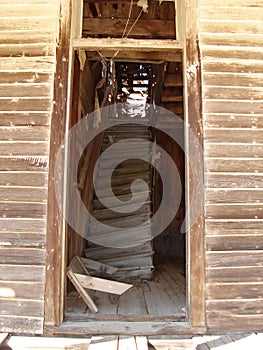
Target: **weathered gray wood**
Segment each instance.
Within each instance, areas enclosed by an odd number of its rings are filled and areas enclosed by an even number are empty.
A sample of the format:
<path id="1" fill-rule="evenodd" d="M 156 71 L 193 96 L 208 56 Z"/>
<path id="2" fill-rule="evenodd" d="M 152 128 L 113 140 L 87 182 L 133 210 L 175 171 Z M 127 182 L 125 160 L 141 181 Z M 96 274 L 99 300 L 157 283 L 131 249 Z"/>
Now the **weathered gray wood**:
<path id="1" fill-rule="evenodd" d="M 237 172 L 235 171 L 242 172 L 249 172 L 253 173 L 258 172 L 262 173 L 263 171 L 263 165 L 262 158 L 256 158 L 252 159 L 251 154 L 250 156 L 251 158 L 242 159 L 242 157 L 238 156 L 238 158 L 220 157 L 213 157 L 207 158 L 206 164 L 207 170 L 211 171 L 212 172 Z M 213 148 L 213 152 L 215 152 L 215 148 Z M 209 152 L 212 150 L 211 147 Z"/>
<path id="2" fill-rule="evenodd" d="M 88 293 L 82 286 L 79 281 L 76 277 L 74 272 L 70 269 L 72 268 L 68 268 L 67 273 L 67 275 L 70 280 L 80 295 L 92 312 L 98 312 L 98 308 L 97 307 Z"/>
<path id="3" fill-rule="evenodd" d="M 0 186 L 14 186 L 45 187 L 47 184 L 47 180 L 48 174 L 44 172 L 43 173 L 37 172 L 18 172 L 20 173 L 12 172 L 1 172 L 0 170 Z"/>
<path id="4" fill-rule="evenodd" d="M 110 275 L 115 273 L 118 269 L 109 265 L 100 263 L 100 262 L 92 260 L 85 258 L 81 258 L 81 260 L 87 269 L 94 270 L 100 273 L 105 273 Z"/>
<path id="5" fill-rule="evenodd" d="M 0 126 L 6 126 L 4 127 L 11 126 L 49 126 L 50 124 L 50 113 L 40 112 L 24 112 L 26 113 L 21 112 L 13 111 L 15 112 L 5 113 L 1 113 L 0 124 Z"/>
<path id="6" fill-rule="evenodd" d="M 44 304 L 43 300 L 41 301 L 20 299 L 14 299 L 8 298 L 5 300 L 1 299 L 0 301 L 1 315 L 13 315 L 14 313 L 19 316 L 30 316 L 43 317 L 44 315 Z"/>
<path id="7" fill-rule="evenodd" d="M 121 334 L 125 335 L 129 334 L 134 336 L 143 334 L 148 335 L 181 334 L 179 335 L 192 334 L 190 335 L 199 334 L 203 334 L 205 331 L 205 329 L 200 327 L 192 327 L 187 324 L 180 322 L 124 322 L 114 321 L 110 322 L 100 321 L 92 321 L 88 322 L 65 322 L 62 326 L 58 327 L 53 326 L 46 326 L 44 331 L 48 334 L 61 335 L 72 334 L 71 335 L 95 335 L 99 334 L 106 335 Z"/>
<path id="8" fill-rule="evenodd" d="M 20 187 L 16 186 L 12 187 L 6 187 L 2 186 L 4 187 L 0 187 L 0 201 L 11 201 L 32 202 L 46 202 L 47 198 L 47 189 L 45 188 L 39 187 L 30 187 L 32 188 L 26 187 Z"/>
<path id="9" fill-rule="evenodd" d="M 18 142 L 6 141 L 4 142 L 0 142 L 0 153 L 2 156 L 15 158 L 18 156 L 24 157 L 28 156 L 27 157 L 28 162 L 33 162 L 37 163 L 40 159 L 40 163 L 42 163 L 41 158 L 39 157 L 43 156 L 46 162 L 46 157 L 48 154 L 48 142 L 38 141 L 24 142 L 16 141 Z"/>
<path id="10" fill-rule="evenodd" d="M 252 133 L 250 129 L 238 129 L 230 128 L 232 129 L 223 128 L 221 129 L 207 129 L 205 133 L 205 142 L 211 142 L 211 143 L 215 142 L 234 143 L 253 144 L 257 143 L 260 144 L 262 139 L 263 131 L 261 130 L 254 129 Z M 253 104 L 252 107 L 253 109 Z"/>
<path id="11" fill-rule="evenodd" d="M 1 264 L 0 267 L 0 280 L 2 281 L 6 280 L 7 281 L 12 281 L 10 280 L 17 281 L 38 282 L 44 282 L 45 276 L 45 267 L 43 266 L 31 265 L 13 265 L 15 264 L 5 265 Z"/>
<path id="12" fill-rule="evenodd" d="M 212 268 L 208 267 L 206 271 L 207 275 L 207 279 L 208 283 L 223 283 L 230 282 L 234 283 L 245 282 L 263 282 L 263 266 L 255 266 L 237 267 L 233 267 L 220 267 Z"/>
<path id="13" fill-rule="evenodd" d="M 251 130 L 251 132 L 255 129 L 263 127 L 263 115 L 247 115 L 233 114 L 235 115 L 229 114 L 211 114 L 207 113 L 204 117 L 205 125 L 208 128 L 246 128 Z"/>
<path id="14" fill-rule="evenodd" d="M 26 233 L 6 233 L 2 232 L 4 233 L 0 233 L 0 247 L 20 247 L 45 248 L 46 238 L 44 234 Z"/>
<path id="15" fill-rule="evenodd" d="M 38 57 L 37 59 L 34 57 L 15 57 L 1 58 L 0 67 L 0 72 L 11 72 L 9 73 L 20 72 L 25 71 L 25 72 L 46 73 L 53 73 L 54 71 L 54 57 L 50 56 L 50 57 L 46 56 L 48 57 Z M 16 21 L 17 23 L 17 18 Z"/>
<path id="16" fill-rule="evenodd" d="M 55 54 L 55 47 L 53 43 L 51 44 L 45 43 L 37 44 L 6 44 L 0 45 L 1 53 L 1 57 L 17 56 L 18 57 L 24 54 L 26 56 L 54 56 Z"/>
<path id="17" fill-rule="evenodd" d="M 209 267 L 222 267 L 233 266 L 238 267 L 245 266 L 243 267 L 250 266 L 262 266 L 263 264 L 263 251 L 258 250 L 254 251 L 249 250 L 245 251 L 240 250 L 242 251 L 230 251 L 212 252 L 208 252 L 207 255 L 207 263 Z"/>
<path id="18" fill-rule="evenodd" d="M 34 72 L 33 69 L 30 73 L 30 71 L 20 72 L 0 72 L 0 78 L 1 84 L 44 84 L 48 84 L 52 83 L 53 79 L 53 75 L 50 73 Z M 32 30 L 29 30 L 28 33 L 32 35 Z M 10 40 L 10 36 L 8 36 L 8 40 Z M 1 24 L 1 19 L 0 22 Z"/>
<path id="19" fill-rule="evenodd" d="M 25 202 L 0 202 L 0 212 L 3 217 L 8 218 L 45 218 L 46 216 L 46 204 L 44 203 L 39 203 L 35 202 L 31 203 Z"/>
<path id="20" fill-rule="evenodd" d="M 206 216 L 207 218 L 216 219 L 239 219 L 237 218 L 244 219 L 253 219 L 257 218 L 259 219 L 263 219 L 262 210 L 262 204 L 250 204 L 248 205 L 247 203 L 243 204 L 224 203 L 222 204 L 208 204 L 206 207 Z"/>
<path id="21" fill-rule="evenodd" d="M 7 97 L 2 99 L 1 104 L 2 108 L 1 106 L 2 111 L 44 111 L 42 112 L 50 111 L 52 107 L 52 103 L 50 97 L 40 97 L 30 98 L 31 97 L 26 98 L 25 97 L 9 98 Z"/>
<path id="22" fill-rule="evenodd" d="M 30 4 L 26 3 L 20 4 L 15 3 L 11 5 L 9 4 L 0 4 L 0 13 L 8 13 L 8 17 L 28 17 L 32 16 L 37 17 L 46 17 L 55 16 L 57 12 L 57 7 L 55 3 L 44 3 Z"/>
<path id="23" fill-rule="evenodd" d="M 36 172 L 41 171 L 47 171 L 48 158 L 47 157 L 39 156 L 23 156 L 19 157 L 15 156 L 5 157 L 1 156 L 3 157 L 0 157 L 0 170 L 3 171 L 32 171 Z"/>
<path id="24" fill-rule="evenodd" d="M 248 6 L 240 7 L 240 6 L 236 9 L 232 7 L 222 6 L 203 6 L 205 7 L 201 7 L 200 16 L 201 21 L 205 19 L 214 20 L 229 20 L 233 21 L 238 20 L 242 20 L 245 18 L 247 21 L 252 20 L 261 19 L 263 15 L 263 8 L 261 7 L 246 7 Z"/>
<path id="25" fill-rule="evenodd" d="M 16 299 L 41 300 L 43 301 L 44 289 L 44 283 L 42 282 L 26 282 L 18 281 L 20 282 L 14 281 L 0 281 L 1 293 L 0 291 L 1 297 L 1 298 L 12 299 L 16 298 Z M 13 312 L 15 313 L 16 312 L 15 308 L 13 308 Z"/>
<path id="26" fill-rule="evenodd" d="M 82 286 L 84 288 L 101 291 L 104 292 L 120 295 L 127 291 L 128 289 L 132 287 L 133 286 L 125 283 L 117 282 L 100 278 L 89 276 L 83 275 L 78 273 L 74 273 L 75 276 Z"/>
<path id="27" fill-rule="evenodd" d="M 234 188 L 226 189 L 212 189 L 208 191 L 207 196 L 207 202 L 214 203 L 260 203 L 261 201 L 260 188 L 257 189 L 253 188 L 244 188 L 232 189 Z"/>
<path id="28" fill-rule="evenodd" d="M 16 83 L 16 86 L 12 85 L 2 84 L 0 86 L 0 97 L 13 97 L 17 98 L 22 97 L 28 97 L 51 96 L 52 91 L 51 88 L 50 83 L 48 84 L 39 84 L 41 83 L 33 84 L 24 84 L 26 83 L 20 84 Z"/>
<path id="29" fill-rule="evenodd" d="M 209 232 L 209 234 L 217 235 L 224 234 L 222 235 L 233 234 L 231 235 L 240 234 L 262 234 L 262 221 L 257 219 L 250 220 L 248 219 L 235 219 L 237 220 L 230 218 L 232 219 L 226 220 L 228 219 L 208 219 L 206 220 L 207 228 L 207 232 Z"/>
<path id="30" fill-rule="evenodd" d="M 214 188 L 259 188 L 263 187 L 262 175 L 258 174 L 248 174 L 232 173 L 228 172 L 230 173 L 216 173 L 218 174 L 212 173 L 208 174 L 207 179 L 209 183 L 209 187 Z"/>
<path id="31" fill-rule="evenodd" d="M 15 316 L 8 315 L 8 316 L 1 315 L 0 318 L 0 325 L 2 332 L 6 332 L 32 334 L 42 334 L 43 332 L 43 317 Z"/>
<path id="32" fill-rule="evenodd" d="M 6 218 L 0 218 L 0 232 L 5 232 L 3 233 L 12 232 L 21 232 L 40 233 L 45 233 L 46 227 L 46 220 L 44 219 L 34 219 Z"/>
<path id="33" fill-rule="evenodd" d="M 11 264 L 18 265 L 16 264 L 29 265 L 43 265 L 45 261 L 45 250 L 37 248 L 18 248 L 6 247 L 4 248 L 0 248 L 0 263 L 3 264 Z"/>

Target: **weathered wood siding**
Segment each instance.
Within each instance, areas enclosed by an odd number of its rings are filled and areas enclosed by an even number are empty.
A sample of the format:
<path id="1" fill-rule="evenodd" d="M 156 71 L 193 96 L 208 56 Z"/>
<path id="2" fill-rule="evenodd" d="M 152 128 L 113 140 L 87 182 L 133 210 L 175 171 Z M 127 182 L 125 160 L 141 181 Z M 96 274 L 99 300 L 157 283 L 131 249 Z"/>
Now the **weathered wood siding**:
<path id="1" fill-rule="evenodd" d="M 262 84 L 263 74 L 263 0 L 225 0 L 220 2 L 213 0 L 200 0 L 200 38 L 202 63 L 204 130 L 204 145 L 206 169 L 206 269 L 207 278 L 206 291 L 207 325 L 210 330 L 255 330 L 262 329 L 263 306 L 263 219 L 262 203 L 263 141 L 263 88 Z"/>
<path id="2" fill-rule="evenodd" d="M 0 330 L 6 332 L 10 331 L 19 332 L 42 332 L 44 309 L 45 265 L 45 243 L 49 137 L 53 87 L 53 78 L 55 66 L 56 36 L 58 17 L 58 1 L 50 0 L 0 0 L 0 7 L 0 152 Z"/>

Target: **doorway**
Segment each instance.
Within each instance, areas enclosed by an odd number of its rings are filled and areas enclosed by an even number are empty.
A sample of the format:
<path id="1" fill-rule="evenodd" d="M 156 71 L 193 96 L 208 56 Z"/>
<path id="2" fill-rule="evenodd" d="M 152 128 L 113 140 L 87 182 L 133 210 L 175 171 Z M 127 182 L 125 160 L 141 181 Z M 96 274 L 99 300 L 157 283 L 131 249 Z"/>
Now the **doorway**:
<path id="1" fill-rule="evenodd" d="M 101 55 L 89 51 L 75 54 L 75 61 L 71 121 L 71 127 L 98 107 L 113 106 L 114 113 L 108 118 L 121 121 L 128 118 L 128 123 L 113 126 L 104 130 L 85 149 L 78 164 L 78 187 L 82 200 L 89 211 L 99 221 L 111 227 L 103 232 L 84 218 L 77 217 L 76 220 L 86 221 L 87 237 L 83 238 L 68 225 L 67 230 L 67 265 L 77 255 L 85 262 L 90 261 L 115 269 L 111 274 L 87 267 L 90 275 L 108 280 L 130 283 L 133 287 L 119 297 L 100 291 L 92 291 L 92 297 L 99 310 L 95 315 L 69 281 L 67 285 L 67 299 L 65 313 L 66 320 L 80 320 L 114 318 L 141 317 L 150 320 L 175 320 L 185 321 L 186 299 L 186 238 L 183 228 L 185 213 L 185 176 L 184 151 L 174 140 L 165 133 L 165 128 L 175 128 L 182 141 L 184 137 L 184 127 L 182 62 L 178 59 L 174 61 L 150 61 L 146 59 L 136 60 L 111 60 Z M 178 197 L 178 186 L 183 184 L 180 196 L 180 204 L 171 221 L 156 238 L 152 236 L 152 228 L 148 221 L 157 212 L 162 200 L 163 183 L 160 174 L 152 164 L 153 144 L 157 144 L 169 154 L 176 166 L 180 176 L 180 184 L 174 180 L 176 176 L 165 160 L 159 163 L 169 174 L 169 191 Z M 119 142 L 129 139 L 135 140 L 114 153 L 114 161 L 126 154 L 124 161 L 120 161 L 111 177 L 111 189 L 115 196 L 129 209 L 129 213 L 120 213 L 118 207 L 107 208 L 97 196 L 92 181 L 93 172 L 96 171 L 96 186 L 102 190 L 102 196 L 110 200 L 110 193 L 104 187 L 108 168 L 112 162 L 111 156 L 99 161 L 96 170 L 94 165 L 103 152 Z M 148 189 L 138 189 L 136 203 L 130 204 L 132 182 L 141 178 L 147 183 Z M 108 244 L 96 244 L 96 237 L 103 234 Z M 129 159 L 130 147 L 136 152 L 138 158 Z M 115 228 L 125 228 L 125 236 L 120 237 Z M 137 209 L 132 211 L 133 204 Z M 78 147 L 77 139 L 74 147 Z M 124 243 L 119 247 L 121 239 Z M 145 141 L 152 142 L 145 145 Z"/>

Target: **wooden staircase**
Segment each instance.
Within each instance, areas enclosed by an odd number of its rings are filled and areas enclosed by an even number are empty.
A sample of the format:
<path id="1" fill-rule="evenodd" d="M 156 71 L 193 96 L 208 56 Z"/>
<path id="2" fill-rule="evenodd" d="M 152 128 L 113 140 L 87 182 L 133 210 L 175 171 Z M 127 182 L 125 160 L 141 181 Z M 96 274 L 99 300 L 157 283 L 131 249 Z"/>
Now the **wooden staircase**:
<path id="1" fill-rule="evenodd" d="M 151 227 L 147 220 L 152 216 L 152 170 L 150 165 L 151 151 L 151 147 L 142 147 L 139 140 L 134 142 L 133 150 L 137 150 L 138 158 L 141 155 L 149 159 L 149 164 L 139 159 L 129 159 L 119 164 L 114 171 L 111 183 L 113 192 L 117 198 L 123 202 L 122 207 L 127 206 L 126 201 L 131 199 L 131 185 L 134 180 L 139 179 L 143 179 L 147 184 L 149 189 L 146 193 L 144 187 L 137 192 L 138 198 L 137 202 L 129 205 L 129 210 L 141 203 L 139 209 L 130 213 L 124 213 L 118 212 L 119 207 L 106 208 L 94 193 L 93 206 L 93 217 L 109 227 L 103 232 L 95 225 L 90 225 L 89 230 L 89 246 L 85 251 L 86 257 L 119 268 L 113 277 L 124 279 L 129 278 L 150 279 L 152 275 L 153 264 L 152 260 L 153 254 L 151 231 Z M 152 135 L 147 126 L 132 124 L 115 126 L 105 131 L 102 144 L 102 152 L 116 142 L 122 140 L 129 138 L 140 138 L 146 140 L 151 140 Z M 107 174 L 106 170 L 112 162 L 111 156 L 104 160 L 99 160 L 98 169 L 96 179 L 96 186 L 102 190 L 102 198 L 111 199 L 109 191 L 103 189 Z M 107 246 L 99 246 L 92 243 L 93 239 L 99 234 L 104 234 L 107 242 L 111 241 L 111 247 Z M 124 146 L 116 154 L 114 151 L 114 160 L 124 154 L 129 158 L 129 146 Z M 124 228 L 123 234 L 118 233 L 115 228 Z M 114 248 L 120 244 L 124 246 L 121 248 Z M 146 203 L 143 199 L 147 196 Z"/>

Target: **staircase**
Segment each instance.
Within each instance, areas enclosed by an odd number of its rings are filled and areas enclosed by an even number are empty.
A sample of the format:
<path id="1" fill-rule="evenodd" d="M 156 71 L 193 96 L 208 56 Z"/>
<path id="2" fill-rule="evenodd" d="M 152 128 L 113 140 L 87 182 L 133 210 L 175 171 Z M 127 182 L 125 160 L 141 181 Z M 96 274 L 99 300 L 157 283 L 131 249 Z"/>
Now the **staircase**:
<path id="1" fill-rule="evenodd" d="M 134 141 L 133 148 L 139 156 L 143 155 L 149 159 L 149 164 L 139 159 L 129 159 L 121 163 L 118 166 L 114 171 L 111 182 L 112 186 L 112 190 L 116 197 L 123 202 L 122 207 L 126 206 L 126 201 L 131 199 L 131 183 L 137 179 L 142 179 L 149 185 L 149 189 L 145 194 L 145 187 L 138 191 L 138 202 L 133 205 L 141 204 L 139 209 L 130 213 L 122 213 L 118 212 L 118 207 L 110 209 L 106 208 L 94 194 L 93 203 L 93 216 L 99 221 L 109 226 L 104 232 L 98 231 L 99 229 L 94 225 L 89 227 L 89 233 L 90 241 L 97 235 L 103 233 L 112 244 L 112 247 L 98 246 L 90 242 L 88 249 L 85 250 L 85 257 L 119 268 L 113 277 L 124 279 L 131 278 L 150 279 L 152 275 L 153 264 L 152 260 L 153 256 L 153 251 L 151 237 L 151 228 L 150 224 L 145 222 L 151 217 L 152 211 L 151 198 L 152 174 L 152 170 L 150 165 L 151 151 L 149 147 L 142 147 L 139 141 Z M 113 126 L 105 131 L 102 144 L 102 152 L 114 143 L 128 138 L 138 138 L 146 140 L 151 140 L 152 135 L 147 126 L 134 124 Z M 96 178 L 96 186 L 101 189 L 103 198 L 111 199 L 107 190 L 103 190 L 105 181 L 106 171 L 112 161 L 109 155 L 106 160 L 99 160 L 98 170 Z M 124 146 L 119 151 L 119 153 L 114 153 L 114 159 L 120 155 L 125 154 L 129 158 L 129 148 Z M 116 231 L 116 228 L 125 228 L 125 236 Z M 114 248 L 123 241 L 124 248 Z M 146 223 L 138 230 L 137 226 Z M 147 202 L 143 201 L 147 194 Z M 133 204 L 128 206 L 131 210 Z"/>

